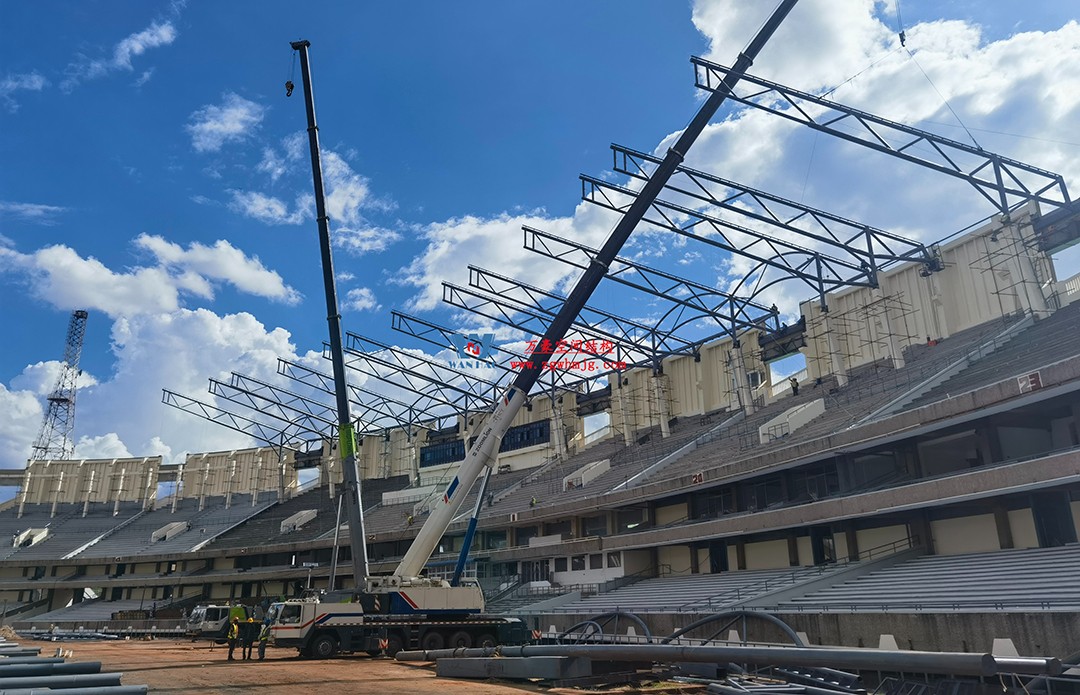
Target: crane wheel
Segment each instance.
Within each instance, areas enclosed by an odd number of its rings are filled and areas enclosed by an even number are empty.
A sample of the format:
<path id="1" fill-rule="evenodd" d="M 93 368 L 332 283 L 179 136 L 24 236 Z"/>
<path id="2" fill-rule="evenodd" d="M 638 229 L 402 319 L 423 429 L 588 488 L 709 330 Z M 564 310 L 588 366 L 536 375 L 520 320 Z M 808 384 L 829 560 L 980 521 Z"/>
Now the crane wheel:
<path id="1" fill-rule="evenodd" d="M 464 648 L 471 648 L 473 645 L 473 640 L 471 635 L 462 629 L 451 634 L 449 639 L 448 646 L 453 649 Z"/>
<path id="2" fill-rule="evenodd" d="M 442 633 L 432 630 L 425 634 L 421 641 L 421 649 L 425 651 L 430 651 L 442 649 L 445 647 L 445 639 Z"/>
<path id="3" fill-rule="evenodd" d="M 333 657 L 338 652 L 338 642 L 332 635 L 324 634 L 316 637 L 312 643 L 310 648 L 310 652 L 313 658 L 324 659 Z"/>

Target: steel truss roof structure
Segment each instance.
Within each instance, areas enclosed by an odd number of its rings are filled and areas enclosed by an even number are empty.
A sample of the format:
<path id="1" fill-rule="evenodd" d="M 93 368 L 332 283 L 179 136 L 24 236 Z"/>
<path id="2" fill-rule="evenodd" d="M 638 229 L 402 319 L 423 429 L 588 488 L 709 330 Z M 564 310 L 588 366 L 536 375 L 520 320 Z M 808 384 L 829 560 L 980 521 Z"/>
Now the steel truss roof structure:
<path id="1" fill-rule="evenodd" d="M 730 99 L 834 136 L 968 182 L 1001 213 L 1006 213 L 1017 205 L 1029 201 L 1036 201 L 1057 207 L 1071 202 L 1062 176 L 985 150 L 978 146 L 968 145 L 874 115 L 833 101 L 739 72 L 740 82 L 734 91 L 723 83 L 733 69 L 693 56 L 696 86 L 707 91 L 725 90 Z M 932 153 L 929 157 L 917 152 L 917 148 Z M 842 130 L 837 126 L 846 126 L 851 130 Z"/>
<path id="2" fill-rule="evenodd" d="M 856 263 L 827 255 L 699 211 L 694 209 L 657 198 L 651 203 L 642 220 L 660 229 L 664 229 L 733 254 L 740 255 L 756 262 L 757 266 L 747 277 L 767 268 L 776 268 L 789 278 L 799 279 L 815 290 L 823 303 L 827 291 L 848 287 L 876 287 L 876 275 L 867 262 Z M 582 200 L 623 214 L 634 204 L 639 191 L 582 174 Z M 768 285 L 757 288 L 759 292 Z"/>
<path id="3" fill-rule="evenodd" d="M 349 384 L 348 388 L 351 403 L 391 421 L 389 425 L 382 425 L 380 420 L 376 418 L 367 420 L 376 430 L 391 429 L 396 426 L 408 431 L 417 426 L 423 427 L 425 422 L 440 421 L 457 413 L 457 409 L 454 404 L 429 394 L 417 394 L 416 400 L 411 403 L 399 400 Z M 332 376 L 298 363 L 278 358 L 278 373 L 300 383 L 328 394 L 334 394 L 334 385 Z M 370 396 L 374 403 L 365 401 L 363 396 Z M 395 382 L 387 382 L 397 386 L 402 386 Z M 407 388 L 401 387 L 406 391 L 416 393 Z"/>
<path id="4" fill-rule="evenodd" d="M 774 307 L 766 307 L 747 298 L 736 296 L 622 257 L 617 257 L 606 275 L 611 280 L 674 304 L 692 314 L 676 314 L 676 328 L 695 321 L 713 321 L 725 329 L 728 335 L 734 337 L 739 330 L 758 329 L 773 331 L 779 329 L 778 310 Z M 526 249 L 584 270 L 596 257 L 598 251 L 583 244 L 562 238 L 535 228 L 523 226 Z M 670 312 L 660 319 L 661 323 L 673 313 Z"/>
<path id="5" fill-rule="evenodd" d="M 162 402 L 167 405 L 197 416 L 232 430 L 249 436 L 272 447 L 282 449 L 287 448 L 299 451 L 307 450 L 299 447 L 300 442 L 305 444 L 312 439 L 324 439 L 325 433 L 292 422 L 280 427 L 246 417 L 174 392 L 164 388 Z"/>
<path id="6" fill-rule="evenodd" d="M 454 368 L 435 360 L 408 352 L 351 332 L 346 332 L 346 355 L 350 358 L 346 366 L 359 372 L 447 405 L 462 414 L 490 409 L 495 403 L 502 388 L 500 384 Z"/>
<path id="7" fill-rule="evenodd" d="M 867 262 L 872 273 L 893 263 L 911 261 L 924 263 L 931 270 L 939 270 L 938 262 L 930 250 L 922 244 L 889 232 L 698 170 L 679 166 L 664 188 L 697 201 L 767 224 L 783 231 L 814 240 L 850 255 L 858 262 Z M 654 169 L 663 160 L 652 155 L 612 144 L 615 171 L 646 182 Z"/>
<path id="8" fill-rule="evenodd" d="M 586 306 L 578 316 L 591 317 L 596 321 L 575 321 L 573 327 L 583 338 L 581 349 L 574 347 L 573 354 L 581 354 L 611 362 L 626 363 L 620 369 L 645 365 L 656 368 L 666 356 L 696 354 L 701 346 L 729 333 L 725 331 L 701 340 L 690 341 L 677 337 L 672 330 L 662 330 L 594 308 Z M 480 292 L 443 282 L 445 302 L 537 336 L 542 335 L 565 300 L 562 296 L 474 266 L 469 266 L 471 287 Z M 589 348 L 588 343 L 599 344 L 611 343 L 614 354 Z"/>
<path id="9" fill-rule="evenodd" d="M 212 378 L 210 392 L 262 412 L 278 409 L 297 413 L 303 418 L 312 418 L 330 425 L 331 436 L 336 429 L 337 417 L 336 406 L 299 394 L 252 377 L 233 372 L 228 385 Z M 350 398 L 350 402 L 360 409 L 352 414 L 356 428 L 360 432 L 388 429 L 398 426 L 407 429 L 416 422 L 414 418 L 406 419 L 389 407 L 389 403 L 395 403 L 409 409 L 409 405 L 400 403 L 381 395 L 354 387 L 354 395 L 361 394 L 372 396 L 368 402 L 359 398 Z M 317 373 L 321 379 L 317 379 L 311 384 L 297 380 L 322 393 L 333 393 L 323 388 L 332 377 Z"/>
<path id="10" fill-rule="evenodd" d="M 442 349 L 456 349 L 453 341 L 460 333 L 425 319 L 414 316 L 392 309 L 392 329 L 410 335 Z M 544 391 L 558 390 L 579 393 L 588 393 L 595 389 L 594 379 L 571 379 L 568 372 L 552 370 L 546 373 L 547 378 Z M 491 365 L 508 375 L 515 373 L 518 369 L 513 366 L 513 362 L 523 362 L 529 360 L 530 356 L 503 347 L 492 345 L 489 350 L 503 356 L 502 361 L 494 360 Z"/>
<path id="11" fill-rule="evenodd" d="M 652 363 L 656 364 L 668 355 L 696 355 L 701 345 L 734 333 L 725 326 L 720 332 L 701 339 L 691 340 L 678 337 L 675 332 L 689 322 L 712 318 L 709 314 L 698 314 L 675 322 L 673 326 L 661 328 L 662 321 L 657 321 L 655 326 L 624 318 L 609 312 L 586 305 L 578 316 L 588 318 L 587 324 L 591 331 L 600 331 L 604 335 L 617 337 L 623 343 L 641 348 L 647 343 Z M 470 285 L 501 298 L 507 298 L 545 313 L 554 315 L 565 300 L 564 296 L 470 265 Z"/>

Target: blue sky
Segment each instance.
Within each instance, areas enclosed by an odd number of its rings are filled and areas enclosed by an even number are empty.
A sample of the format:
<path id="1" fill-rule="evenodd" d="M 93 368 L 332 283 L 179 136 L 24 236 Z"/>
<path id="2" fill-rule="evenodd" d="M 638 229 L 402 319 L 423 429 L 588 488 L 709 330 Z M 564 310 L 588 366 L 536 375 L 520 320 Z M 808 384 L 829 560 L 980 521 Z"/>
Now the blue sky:
<path id="1" fill-rule="evenodd" d="M 6 28 L 0 79 L 0 313 L 5 329 L 0 355 L 0 467 L 20 467 L 41 422 L 41 399 L 52 387 L 71 309 L 90 309 L 76 427 L 82 456 L 162 455 L 243 445 L 227 432 L 198 426 L 159 403 L 162 386 L 202 398 L 206 379 L 234 370 L 270 376 L 278 353 L 316 361 L 326 330 L 301 91 L 286 99 L 283 84 L 293 73 L 289 40 L 309 38 L 346 327 L 396 345 L 430 349 L 389 329 L 389 309 L 400 308 L 453 327 L 477 327 L 439 304 L 441 280 L 463 283 L 468 262 L 549 287 L 565 284 L 567 272 L 521 250 L 521 223 L 598 245 L 615 220 L 580 202 L 579 172 L 611 178 L 610 141 L 653 152 L 689 120 L 699 103 L 688 58 L 698 54 L 728 65 L 768 13 L 769 3 L 699 2 L 402 3 L 14 2 L 0 1 L 0 21 Z M 1063 174 L 1074 185 L 1078 176 L 1080 39 L 1074 3 L 904 2 L 901 9 L 914 59 L 896 47 L 894 2 L 802 0 L 753 72 L 813 92 L 844 84 L 834 98 L 959 139 L 965 136 L 942 102 L 943 94 L 983 146 Z M 691 165 L 930 242 L 991 213 L 975 194 L 920 170 L 858 152 L 770 119 L 726 109 L 692 152 Z M 728 286 L 742 266 L 651 234 L 636 235 L 626 253 L 711 285 Z M 656 306 L 602 285 L 596 303 L 647 322 Z M 803 292 L 792 283 L 768 297 L 791 315 Z M 1065 278 L 1079 270 L 1075 255 L 1064 254 L 1058 273 Z"/>

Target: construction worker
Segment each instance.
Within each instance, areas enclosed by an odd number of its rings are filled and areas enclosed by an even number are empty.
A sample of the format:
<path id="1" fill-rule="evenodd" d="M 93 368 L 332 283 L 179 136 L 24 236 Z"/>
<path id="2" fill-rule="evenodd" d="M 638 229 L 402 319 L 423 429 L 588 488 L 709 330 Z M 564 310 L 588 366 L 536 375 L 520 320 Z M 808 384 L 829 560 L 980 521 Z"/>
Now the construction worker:
<path id="1" fill-rule="evenodd" d="M 234 651 L 240 634 L 239 621 L 239 616 L 233 616 L 231 620 L 227 634 L 228 652 L 228 656 L 227 660 L 235 660 L 234 655 Z"/>
<path id="2" fill-rule="evenodd" d="M 253 645 L 256 639 L 258 632 L 258 628 L 252 617 L 250 617 L 240 627 L 243 660 L 250 660 L 252 656 Z"/>
<path id="3" fill-rule="evenodd" d="M 271 631 L 270 626 L 270 620 L 265 620 L 258 635 L 258 660 L 265 660 L 265 653 Z"/>

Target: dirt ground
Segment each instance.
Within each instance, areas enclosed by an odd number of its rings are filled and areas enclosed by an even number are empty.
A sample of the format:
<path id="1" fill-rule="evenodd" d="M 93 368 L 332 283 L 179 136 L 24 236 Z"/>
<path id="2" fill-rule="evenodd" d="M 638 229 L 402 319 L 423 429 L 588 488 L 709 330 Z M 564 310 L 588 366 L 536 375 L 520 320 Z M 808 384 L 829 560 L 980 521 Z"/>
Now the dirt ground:
<path id="1" fill-rule="evenodd" d="M 24 646 L 41 646 L 41 656 L 52 656 L 58 646 L 73 651 L 69 661 L 102 661 L 104 671 L 123 672 L 122 685 L 148 684 L 151 692 L 181 695 L 215 693 L 257 693 L 261 695 L 304 695 L 303 686 L 328 687 L 337 692 L 364 695 L 472 695 L 522 695 L 526 693 L 550 692 L 535 686 L 436 678 L 433 664 L 404 663 L 382 658 L 344 656 L 324 661 L 303 660 L 295 657 L 295 650 L 268 649 L 266 661 L 226 661 L 227 647 L 172 640 L 88 642 L 77 641 L 57 643 L 20 640 Z"/>

